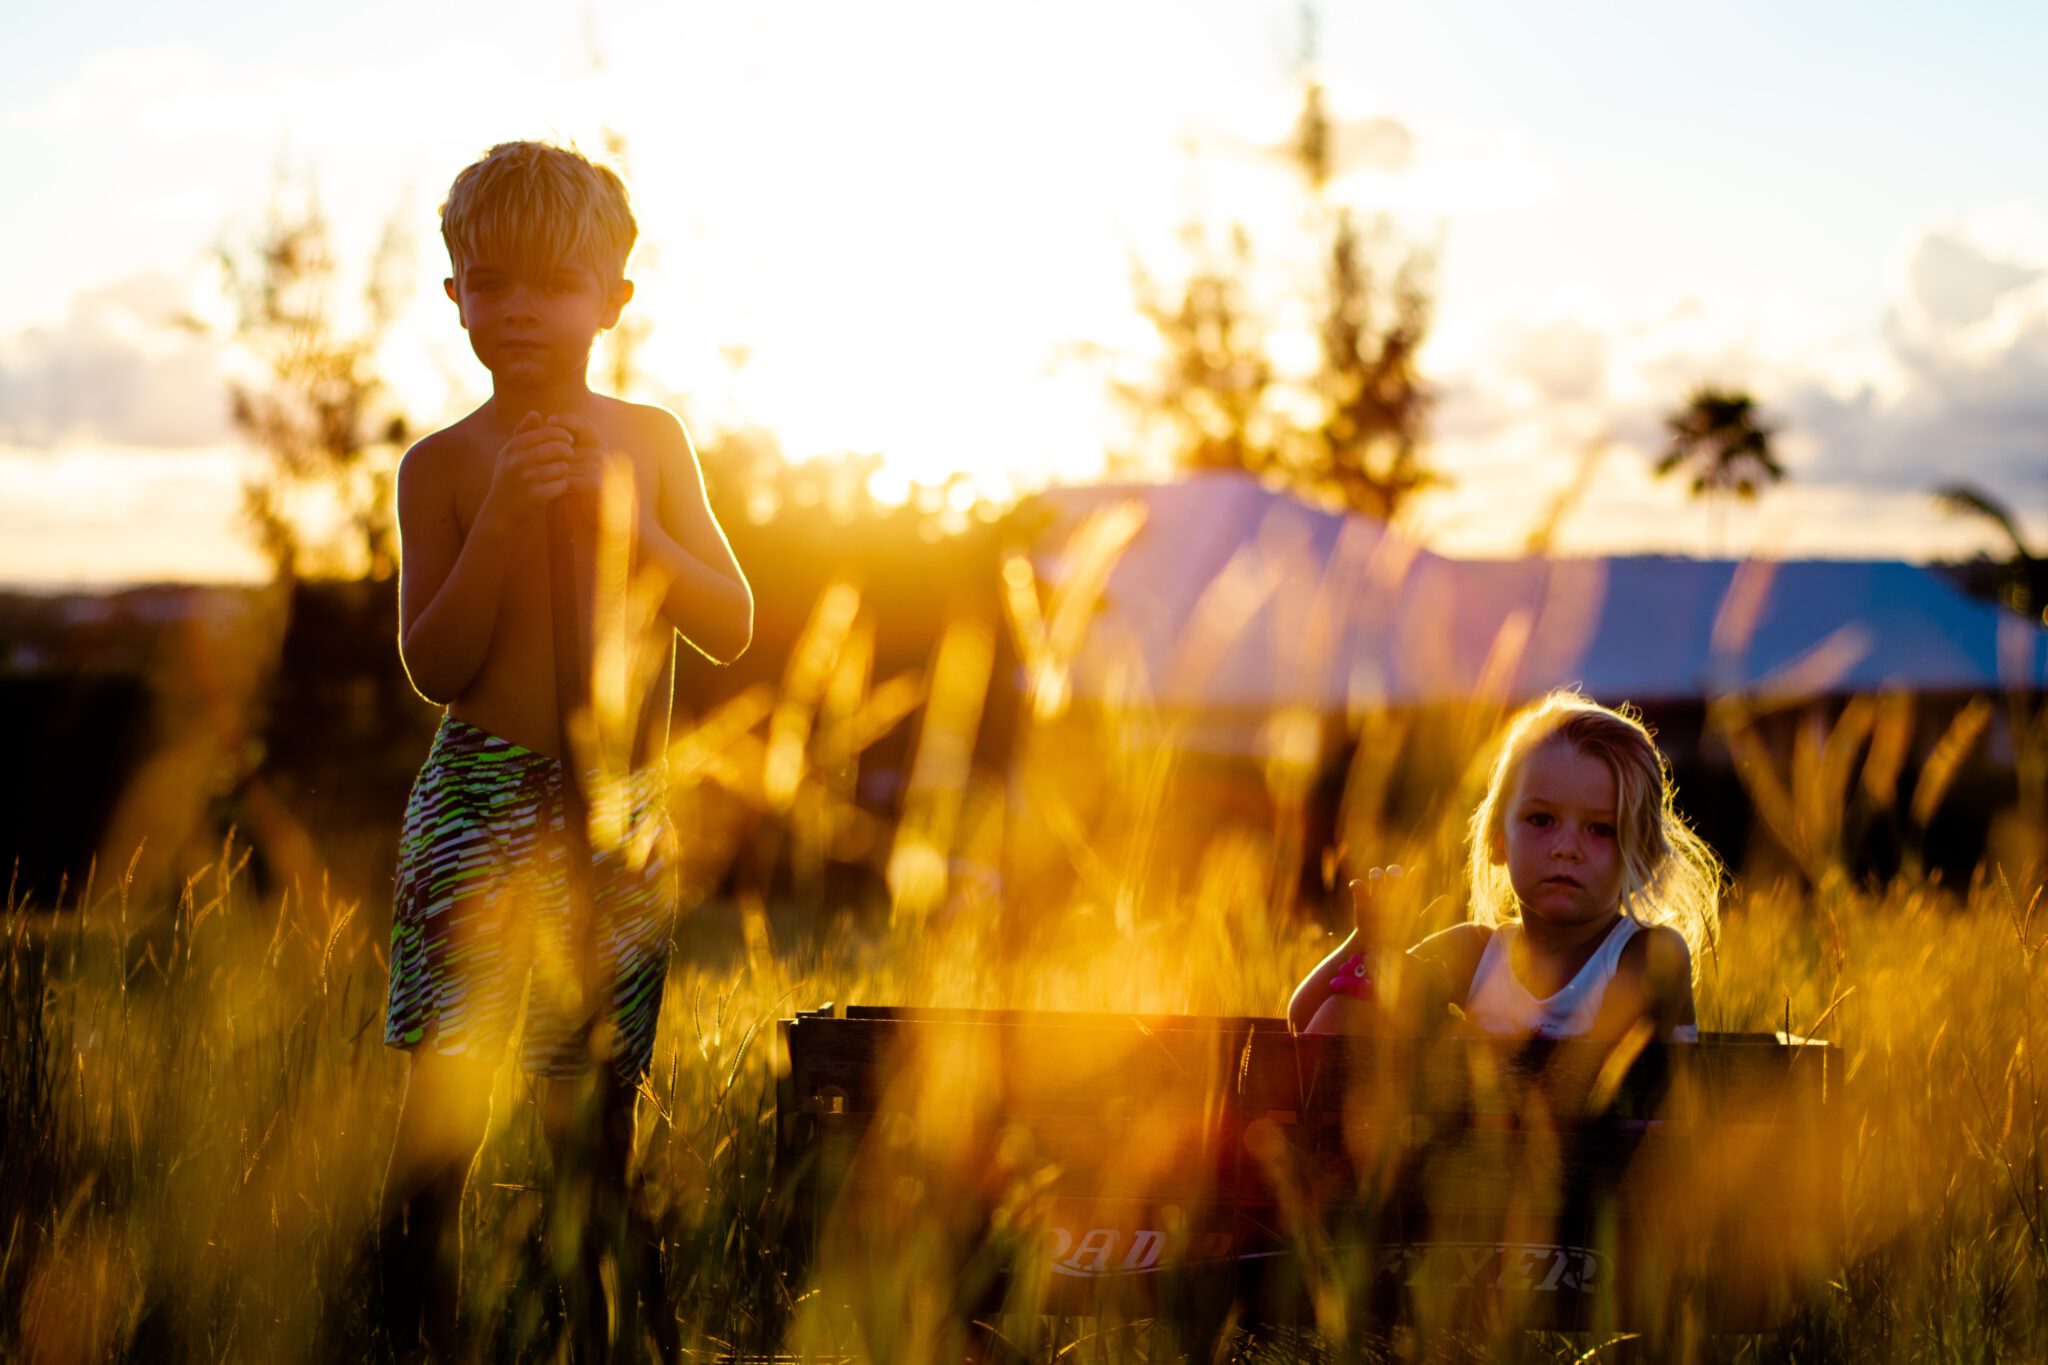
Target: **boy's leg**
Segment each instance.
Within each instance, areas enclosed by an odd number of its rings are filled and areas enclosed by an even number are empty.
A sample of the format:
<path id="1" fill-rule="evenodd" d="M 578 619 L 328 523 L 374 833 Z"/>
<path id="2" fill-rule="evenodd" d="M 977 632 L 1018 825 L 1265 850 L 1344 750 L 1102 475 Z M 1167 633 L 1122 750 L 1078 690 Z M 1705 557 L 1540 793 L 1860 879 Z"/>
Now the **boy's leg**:
<path id="1" fill-rule="evenodd" d="M 625 1285 L 617 1257 L 621 1182 L 613 1176 L 621 1165 L 616 1115 L 618 1084 L 609 1066 L 599 1061 L 585 1077 L 548 1079 L 543 1091 L 542 1118 L 554 1168 L 549 1215 L 554 1231 L 550 1239 L 568 1300 L 573 1359 L 581 1365 L 612 1359 L 614 1351 L 629 1340 L 613 1320 L 613 1310 L 623 1307 Z M 611 1259 L 613 1294 L 606 1293 L 605 1262 Z M 630 1126 L 625 1140 L 630 1160 Z M 638 1352 L 617 1351 L 630 1359 Z"/>
<path id="2" fill-rule="evenodd" d="M 429 1044 L 412 1051 L 392 1154 L 381 1195 L 378 1256 L 382 1323 L 399 1360 L 416 1359 L 423 1345 L 436 1361 L 453 1362 L 463 1358 L 458 1327 L 461 1202 L 469 1171 L 488 1131 L 494 1064 L 468 1057 L 440 1055 Z"/>
<path id="3" fill-rule="evenodd" d="M 583 1321 L 571 1329 L 592 1347 L 593 1358 L 607 1359 L 599 1343 L 610 1336 L 612 1358 L 639 1361 L 642 1313 L 664 1361 L 680 1358 L 680 1337 L 666 1299 L 661 1272 L 659 1238 L 633 1170 L 637 1091 L 609 1065 L 598 1063 L 590 1079 L 548 1081 L 542 1104 L 543 1119 L 556 1168 L 556 1216 L 573 1219 L 577 1244 L 577 1264 L 567 1270 L 572 1301 L 580 1299 Z M 612 1264 L 612 1294 L 606 1291 L 605 1261 Z"/>
<path id="4" fill-rule="evenodd" d="M 680 1338 L 662 1290 L 659 1241 L 633 1174 L 638 1078 L 648 1073 L 667 970 L 676 899 L 665 773 L 658 768 L 637 772 L 630 783 L 628 826 L 634 835 L 597 857 L 591 876 L 605 1011 L 595 1022 L 580 1017 L 580 1007 L 536 976 L 523 1051 L 527 1070 L 547 1078 L 540 1105 L 555 1170 L 550 1214 L 557 1257 L 572 1253 L 573 1263 L 556 1265 L 568 1290 L 577 1360 L 641 1359 L 641 1299 L 663 1359 L 679 1358 Z M 561 917 L 549 924 L 555 941 L 541 948 L 542 960 L 570 961 L 566 896 Z M 626 853 L 653 821 L 653 847 Z"/>
<path id="5" fill-rule="evenodd" d="M 414 1353 L 422 1336 L 437 1358 L 456 1357 L 462 1190 L 489 1125 L 491 1083 L 511 1030 L 531 965 L 529 922 L 544 912 L 551 892 L 541 833 L 557 762 L 451 716 L 444 718 L 407 803 L 397 871 L 385 1042 L 409 1051 L 408 1081 L 379 1212 L 388 1329 L 401 1352 Z"/>

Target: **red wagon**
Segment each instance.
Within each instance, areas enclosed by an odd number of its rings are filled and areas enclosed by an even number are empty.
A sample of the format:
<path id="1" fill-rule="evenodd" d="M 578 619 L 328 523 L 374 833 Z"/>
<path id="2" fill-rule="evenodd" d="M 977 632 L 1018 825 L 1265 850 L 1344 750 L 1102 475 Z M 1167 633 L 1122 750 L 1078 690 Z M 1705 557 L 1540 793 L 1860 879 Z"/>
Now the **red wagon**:
<path id="1" fill-rule="evenodd" d="M 1839 1050 L 1764 1034 L 1705 1034 L 1694 1044 L 1505 1043 L 1491 1039 L 1293 1038 L 1281 1020 L 854 1007 L 800 1014 L 778 1025 L 787 1066 L 778 1091 L 778 1172 L 822 1292 L 860 1297 L 862 1276 L 901 1276 L 903 1258 L 918 1258 L 954 1312 L 1160 1317 L 1197 1336 L 1236 1321 L 1371 1330 L 1392 1325 L 1638 1331 L 1757 1330 L 1777 1325 L 1830 1276 L 1840 1249 Z"/>

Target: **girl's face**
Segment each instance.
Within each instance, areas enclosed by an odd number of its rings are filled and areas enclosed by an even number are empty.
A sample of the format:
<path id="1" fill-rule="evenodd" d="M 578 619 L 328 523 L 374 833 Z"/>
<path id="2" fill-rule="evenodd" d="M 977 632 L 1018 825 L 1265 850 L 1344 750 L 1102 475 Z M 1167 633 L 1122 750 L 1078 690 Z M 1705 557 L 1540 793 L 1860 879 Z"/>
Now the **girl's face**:
<path id="1" fill-rule="evenodd" d="M 1607 764 L 1566 741 L 1553 740 L 1539 745 L 1524 758 L 1505 806 L 1502 830 L 1494 839 L 1493 861 L 1505 864 L 1524 918 L 1563 927 L 1600 924 L 1618 914 L 1625 872 L 1618 840 L 1616 779 Z"/>

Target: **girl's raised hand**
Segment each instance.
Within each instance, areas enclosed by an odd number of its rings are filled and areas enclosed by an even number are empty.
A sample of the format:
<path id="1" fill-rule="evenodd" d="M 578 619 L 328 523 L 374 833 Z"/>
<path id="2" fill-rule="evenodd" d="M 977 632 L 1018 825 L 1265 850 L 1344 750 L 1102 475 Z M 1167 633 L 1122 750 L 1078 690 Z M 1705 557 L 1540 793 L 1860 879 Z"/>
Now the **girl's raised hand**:
<path id="1" fill-rule="evenodd" d="M 1384 919 L 1382 897 L 1394 889 L 1394 884 L 1407 875 L 1402 865 L 1394 864 L 1383 868 L 1375 867 L 1369 870 L 1364 877 L 1352 880 L 1349 885 L 1354 913 L 1354 920 L 1362 936 L 1370 942 L 1377 941 L 1381 935 L 1377 932 Z"/>
<path id="2" fill-rule="evenodd" d="M 1383 984 L 1387 929 L 1385 908 L 1381 900 L 1406 873 L 1399 864 L 1370 869 L 1365 876 L 1349 882 L 1356 928 L 1348 943 L 1353 950 L 1337 964 L 1326 985 L 1333 994 L 1369 1002 L 1379 1001 Z"/>

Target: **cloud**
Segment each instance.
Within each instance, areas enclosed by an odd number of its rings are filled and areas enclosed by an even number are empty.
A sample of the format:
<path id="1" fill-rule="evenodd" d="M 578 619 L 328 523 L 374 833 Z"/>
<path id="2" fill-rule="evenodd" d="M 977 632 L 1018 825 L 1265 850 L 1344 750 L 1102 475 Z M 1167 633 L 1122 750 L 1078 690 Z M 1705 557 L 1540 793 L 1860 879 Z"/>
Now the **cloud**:
<path id="1" fill-rule="evenodd" d="M 10 120 L 23 130 L 44 136 L 55 136 L 94 126 L 119 126 L 138 132 L 181 126 L 196 99 L 203 103 L 220 89 L 226 74 L 206 53 L 186 45 L 157 45 L 104 51 L 90 55 L 40 103 L 15 109 Z"/>
<path id="2" fill-rule="evenodd" d="M 1928 233 L 1919 243 L 1906 270 L 1911 302 L 1932 322 L 1943 327 L 1968 326 L 1988 318 L 2000 300 L 2041 277 L 2043 270 L 1997 259 L 1956 231 Z"/>
<path id="3" fill-rule="evenodd" d="M 1912 502 L 1943 483 L 1967 482 L 1984 487 L 2029 516 L 2048 516 L 2048 253 L 1991 249 L 1963 231 L 1945 228 L 1924 232 L 1908 252 L 1878 325 L 1856 328 L 1787 300 L 1760 299 L 1733 305 L 1680 297 L 1604 318 L 1583 313 L 1504 321 L 1471 361 L 1439 379 L 1434 434 L 1449 448 L 1517 447 L 1564 469 L 1566 454 L 1601 436 L 1645 466 L 1667 439 L 1662 418 L 1701 382 L 1748 389 L 1779 429 L 1778 452 L 1798 490 L 1837 489 Z"/>
<path id="4" fill-rule="evenodd" d="M 1526 206 L 1556 196 L 1561 181 L 1554 158 L 1519 129 L 1494 125 L 1466 125 L 1438 118 L 1418 119 L 1393 115 L 1332 113 L 1330 120 L 1331 191 L 1337 199 L 1363 209 L 1425 220 Z M 1268 99 L 1217 122 L 1193 125 L 1188 141 L 1198 154 L 1216 153 L 1219 162 L 1292 177 L 1296 174 L 1296 131 L 1300 108 L 1297 96 L 1284 103 Z M 1337 107 L 1353 101 L 1344 91 L 1331 91 L 1328 99 Z"/>
<path id="5" fill-rule="evenodd" d="M 1365 171 L 1395 174 L 1410 169 L 1416 158 L 1416 135 L 1408 125 L 1392 116 L 1334 120 L 1331 127 L 1332 170 L 1339 177 Z"/>
<path id="6" fill-rule="evenodd" d="M 122 445 L 185 448 L 217 444 L 230 436 L 222 358 L 213 342 L 178 324 L 185 305 L 185 283 L 170 274 L 151 271 L 75 297 L 65 318 L 54 325 L 31 327 L 0 341 L 0 442 L 35 449 L 93 440 Z"/>
<path id="7" fill-rule="evenodd" d="M 1647 361 L 1636 337 L 1626 328 L 1617 328 L 1583 316 L 1554 315 L 1507 319 L 1486 336 L 1476 354 L 1455 369 L 1439 373 L 1424 367 L 1433 387 L 1432 435 L 1458 446 L 1503 441 L 1562 451 L 1576 450 L 1597 434 L 1625 442 L 1646 426 L 1629 391 L 1616 392 L 1617 382 L 1640 386 L 1634 369 Z"/>
<path id="8" fill-rule="evenodd" d="M 1959 481 L 1981 484 L 2022 504 L 2042 505 L 2048 481 L 2048 271 L 2029 261 L 1999 258 L 1955 231 L 1937 231 L 1924 236 L 1909 257 L 1902 295 L 1887 314 L 1879 334 L 1890 370 L 1856 386 L 1801 385 L 1784 399 L 1791 423 L 1811 436 L 1813 452 L 1796 471 L 1801 478 L 1906 489 Z"/>
<path id="9" fill-rule="evenodd" d="M 1504 359 L 1509 370 L 1528 381 L 1545 400 L 1558 403 L 1586 402 L 1601 397 L 1605 391 L 1609 346 L 1604 334 L 1581 321 L 1567 318 L 1541 325 L 1511 327 L 1504 339 Z"/>

